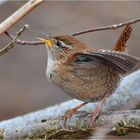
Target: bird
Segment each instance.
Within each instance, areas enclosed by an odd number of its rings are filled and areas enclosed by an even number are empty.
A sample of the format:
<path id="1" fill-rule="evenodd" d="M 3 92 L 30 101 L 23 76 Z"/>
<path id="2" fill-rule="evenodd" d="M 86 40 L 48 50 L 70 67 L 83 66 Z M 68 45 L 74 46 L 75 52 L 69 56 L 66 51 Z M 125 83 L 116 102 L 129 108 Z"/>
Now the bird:
<path id="1" fill-rule="evenodd" d="M 130 71 L 138 64 L 140 63 L 140 58 L 137 57 L 130 54 L 126 51 L 126 41 L 131 37 L 132 27 L 129 25 L 127 25 L 118 39 L 115 45 L 112 50 L 106 49 L 100 49 L 88 48 L 86 44 L 80 41 L 76 37 L 69 35 L 57 35 L 46 39 L 42 38 L 37 38 L 40 40 L 46 45 L 48 57 L 46 73 L 48 80 L 57 86 L 61 88 L 64 92 L 70 96 L 79 100 L 83 101 L 83 103 L 73 108 L 66 112 L 66 113 L 63 117 L 64 123 L 66 126 L 66 121 L 71 118 L 76 111 L 83 106 L 90 102 L 95 102 L 100 101 L 98 106 L 92 113 L 92 121 L 93 123 L 99 114 L 100 109 L 105 101 L 115 90 L 124 76 Z"/>

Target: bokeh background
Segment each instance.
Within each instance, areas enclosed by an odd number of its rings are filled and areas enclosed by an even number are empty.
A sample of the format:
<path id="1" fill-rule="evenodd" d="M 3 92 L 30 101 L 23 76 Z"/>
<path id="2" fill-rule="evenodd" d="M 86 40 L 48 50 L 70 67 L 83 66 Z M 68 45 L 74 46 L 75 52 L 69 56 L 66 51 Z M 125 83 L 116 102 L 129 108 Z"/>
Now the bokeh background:
<path id="1" fill-rule="evenodd" d="M 0 57 L 0 120 L 11 118 L 15 116 L 25 114 L 32 111 L 45 108 L 52 105 L 65 101 L 71 98 L 62 91 L 57 87 L 49 83 L 45 75 L 45 71 L 47 62 L 47 51 L 45 46 L 18 46 L 14 49 L 13 49 L 8 53 Z M 35 9 L 8 31 L 13 34 L 18 30 L 25 24 L 29 24 L 30 28 L 29 30 L 23 33 L 21 39 L 26 40 L 35 40 L 37 36 L 43 37 L 47 34 L 70 34 L 80 30 L 113 24 L 122 22 L 140 17 L 139 15 L 140 11 L 140 2 L 105 2 L 87 1 L 89 2 L 75 1 L 62 2 L 60 1 L 49 1 L 43 3 Z M 113 47 L 123 28 L 119 28 L 121 29 L 96 32 L 90 33 L 78 36 L 76 37 L 85 43 L 90 47 L 99 48 L 110 49 Z M 138 24 L 133 25 L 133 34 L 131 38 L 128 42 L 127 46 L 129 50 L 133 55 L 140 56 L 140 23 L 136 23 Z M 0 23 L 9 16 L 15 11 L 23 5 L 26 1 L 8 1 L 0 5 Z M 11 40 L 3 34 L 0 38 L 0 48 L 3 48 Z"/>

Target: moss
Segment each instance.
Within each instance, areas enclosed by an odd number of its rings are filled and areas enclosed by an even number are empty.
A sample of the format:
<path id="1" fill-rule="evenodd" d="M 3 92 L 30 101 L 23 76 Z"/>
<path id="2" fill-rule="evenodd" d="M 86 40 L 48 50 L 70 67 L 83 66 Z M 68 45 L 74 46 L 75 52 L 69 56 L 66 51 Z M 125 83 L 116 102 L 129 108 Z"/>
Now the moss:
<path id="1" fill-rule="evenodd" d="M 45 131 L 45 128 L 42 132 L 42 130 L 37 132 L 34 134 L 30 135 L 28 134 L 26 138 L 29 139 L 48 139 L 49 136 L 55 134 L 56 130 L 57 129 L 46 129 Z"/>
<path id="2" fill-rule="evenodd" d="M 133 109 L 140 109 L 140 102 L 137 106 L 136 104 L 136 107 Z"/>
<path id="3" fill-rule="evenodd" d="M 4 131 L 4 129 L 0 129 L 0 139 L 4 139 L 3 135 Z"/>
<path id="4" fill-rule="evenodd" d="M 123 120 L 120 122 L 115 126 L 113 128 L 111 132 L 111 134 L 119 136 L 123 136 L 128 134 L 130 132 L 140 133 L 140 123 L 135 121 L 132 119 L 130 120 L 132 121 L 125 121 Z"/>
<path id="5" fill-rule="evenodd" d="M 47 129 L 42 132 L 41 133 L 39 132 L 34 135 L 31 135 L 27 137 L 30 139 L 78 139 L 82 138 L 83 139 L 87 139 L 87 137 L 91 136 L 93 133 L 93 129 L 79 129 L 75 130 L 65 129 L 55 130 L 57 129 Z"/>
<path id="6" fill-rule="evenodd" d="M 43 138 L 48 139 L 63 139 L 61 138 L 65 139 L 67 138 L 72 139 L 77 139 L 81 138 L 84 139 L 85 138 L 86 140 L 87 137 L 92 135 L 92 129 L 84 129 L 72 130 L 66 129 L 62 129 L 54 132 L 53 130 L 51 134 L 50 132 L 50 135 L 45 134 L 47 135 Z"/>
<path id="7" fill-rule="evenodd" d="M 123 136 L 128 134 L 128 132 L 126 128 L 122 127 L 114 127 L 110 134 L 118 136 Z"/>

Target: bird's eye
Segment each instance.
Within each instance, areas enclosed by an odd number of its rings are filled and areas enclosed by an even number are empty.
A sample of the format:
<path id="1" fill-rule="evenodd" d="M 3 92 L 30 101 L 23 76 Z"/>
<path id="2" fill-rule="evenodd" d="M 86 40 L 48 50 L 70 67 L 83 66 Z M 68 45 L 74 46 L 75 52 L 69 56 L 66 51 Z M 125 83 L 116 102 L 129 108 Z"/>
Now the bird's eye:
<path id="1" fill-rule="evenodd" d="M 58 46 L 62 46 L 61 42 L 59 41 L 57 41 L 56 44 Z"/>

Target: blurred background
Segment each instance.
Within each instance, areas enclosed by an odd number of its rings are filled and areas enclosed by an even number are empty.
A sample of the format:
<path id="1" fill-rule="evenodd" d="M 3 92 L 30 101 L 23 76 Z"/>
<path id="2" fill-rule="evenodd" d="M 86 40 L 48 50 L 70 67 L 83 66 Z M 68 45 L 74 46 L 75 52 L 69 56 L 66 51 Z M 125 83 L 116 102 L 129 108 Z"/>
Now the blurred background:
<path id="1" fill-rule="evenodd" d="M 0 120 L 11 118 L 18 115 L 22 115 L 35 110 L 42 109 L 55 104 L 71 99 L 72 98 L 67 95 L 57 87 L 49 83 L 45 75 L 46 66 L 47 62 L 47 51 L 45 46 L 18 46 L 14 49 L 13 49 L 6 54 L 0 57 Z M 37 36 L 41 37 L 45 37 L 46 34 L 54 35 L 55 34 L 69 34 L 85 29 L 102 26 L 114 24 L 134 19 L 139 17 L 140 9 L 140 2 L 97 2 L 93 1 L 85 2 L 77 1 L 61 2 L 49 1 L 43 3 L 36 8 L 13 27 L 8 31 L 13 34 L 21 28 L 25 24 L 29 24 L 30 27 L 28 31 L 24 32 L 21 39 L 26 40 L 35 40 Z M 110 49 L 113 47 L 123 28 L 119 28 L 121 29 L 89 33 L 83 35 L 77 36 L 78 39 L 85 43 L 90 47 L 99 48 Z M 132 36 L 128 42 L 127 46 L 131 54 L 138 56 L 140 56 L 140 48 L 139 44 L 140 40 L 140 23 L 138 23 L 133 25 L 134 30 Z M 26 1 L 8 1 L 0 5 L 0 23 L 9 16 L 15 11 L 23 5 Z M 10 40 L 8 37 L 3 34 L 0 38 L 0 49 L 7 45 Z"/>

